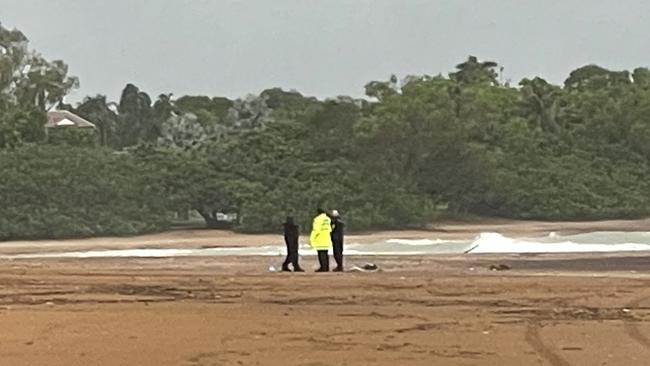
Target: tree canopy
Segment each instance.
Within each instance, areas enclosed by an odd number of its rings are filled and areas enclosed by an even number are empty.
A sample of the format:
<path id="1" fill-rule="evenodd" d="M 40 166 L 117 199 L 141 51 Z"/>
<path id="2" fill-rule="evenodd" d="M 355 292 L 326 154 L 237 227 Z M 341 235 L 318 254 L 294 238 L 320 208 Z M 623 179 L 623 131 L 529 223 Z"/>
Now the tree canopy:
<path id="1" fill-rule="evenodd" d="M 398 228 L 426 225 L 442 215 L 484 215 L 517 218 L 554 219 L 583 219 L 636 217 L 650 214 L 650 71 L 643 66 L 631 71 L 615 71 L 589 64 L 572 71 L 562 85 L 555 85 L 536 75 L 513 86 L 500 82 L 501 65 L 471 56 L 446 75 L 393 76 L 366 84 L 367 98 L 340 97 L 322 100 L 274 87 L 236 100 L 212 96 L 163 94 L 154 99 L 134 84 L 126 84 L 119 101 L 110 101 L 103 95 L 90 96 L 75 106 L 62 104 L 63 98 L 78 83 L 62 61 L 48 61 L 28 48 L 28 40 L 21 32 L 0 27 L 0 166 L 3 176 L 0 182 L 0 239 L 128 234 L 168 228 L 176 214 L 193 210 L 201 215 L 209 227 L 221 227 L 220 213 L 236 214 L 234 229 L 252 232 L 275 231 L 285 215 L 292 214 L 305 226 L 317 206 L 341 210 L 351 229 Z M 45 112 L 54 106 L 68 109 L 97 125 L 94 145 L 73 138 L 55 143 L 44 133 Z"/>

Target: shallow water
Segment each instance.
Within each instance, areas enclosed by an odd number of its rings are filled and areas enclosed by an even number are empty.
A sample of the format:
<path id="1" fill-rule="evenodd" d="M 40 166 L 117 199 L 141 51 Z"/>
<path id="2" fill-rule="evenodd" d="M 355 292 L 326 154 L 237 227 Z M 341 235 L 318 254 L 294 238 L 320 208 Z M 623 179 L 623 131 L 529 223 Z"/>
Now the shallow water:
<path id="1" fill-rule="evenodd" d="M 434 238 L 404 239 L 397 238 L 369 244 L 347 243 L 345 249 L 345 255 L 422 255 L 476 253 L 560 253 L 593 252 L 650 251 L 650 232 L 595 232 L 583 234 L 562 236 L 552 233 L 546 237 L 530 238 L 510 238 L 497 233 L 482 233 L 472 240 L 457 241 Z M 256 247 L 226 247 L 195 249 L 137 249 L 36 253 L 0 256 L 0 258 L 91 258 L 114 257 L 177 257 L 200 256 L 276 256 L 285 254 L 284 244 L 278 244 Z M 314 255 L 313 251 L 305 246 L 299 250 L 301 255 Z"/>

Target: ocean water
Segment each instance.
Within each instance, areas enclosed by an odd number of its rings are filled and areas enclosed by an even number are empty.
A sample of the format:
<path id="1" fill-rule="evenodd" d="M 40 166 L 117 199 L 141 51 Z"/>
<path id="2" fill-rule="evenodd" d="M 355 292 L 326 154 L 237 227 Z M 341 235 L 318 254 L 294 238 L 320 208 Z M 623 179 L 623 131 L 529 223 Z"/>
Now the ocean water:
<path id="1" fill-rule="evenodd" d="M 444 240 L 433 237 L 429 238 L 404 239 L 396 238 L 374 243 L 364 244 L 350 242 L 345 245 L 345 254 L 350 256 L 367 255 L 427 255 L 446 254 L 515 253 L 556 253 L 650 251 L 650 232 L 595 232 L 575 235 L 559 235 L 552 233 L 545 237 L 529 238 L 512 238 L 496 233 L 482 233 L 472 240 Z M 279 241 L 277 244 L 255 247 L 227 247 L 196 249 L 138 249 L 35 253 L 0 256 L 0 258 L 90 258 L 113 257 L 177 257 L 200 256 L 275 256 L 287 254 L 283 244 Z M 313 251 L 304 246 L 299 250 L 301 255 L 314 255 Z"/>

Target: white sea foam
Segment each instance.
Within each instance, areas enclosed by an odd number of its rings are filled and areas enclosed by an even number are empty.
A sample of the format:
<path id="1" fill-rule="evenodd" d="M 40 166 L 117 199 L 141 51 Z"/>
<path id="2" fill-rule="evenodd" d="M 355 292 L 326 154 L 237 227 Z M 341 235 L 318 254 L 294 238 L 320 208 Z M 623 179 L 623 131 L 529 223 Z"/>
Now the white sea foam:
<path id="1" fill-rule="evenodd" d="M 367 251 L 350 249 L 346 249 L 344 252 L 345 255 L 356 256 L 378 256 L 401 255 L 421 255 L 434 254 L 427 251 L 389 251 L 384 250 L 374 251 Z"/>
<path id="2" fill-rule="evenodd" d="M 33 258 L 125 258 L 129 257 L 136 258 L 156 258 L 177 257 L 200 256 L 245 256 L 249 255 L 266 256 L 274 256 L 282 254 L 277 246 L 264 246 L 262 247 L 224 247 L 197 249 L 158 249 L 154 248 L 105 250 L 62 252 L 32 253 L 0 256 L 0 258 L 26 259 Z"/>
<path id="3" fill-rule="evenodd" d="M 459 241 L 444 240 L 440 239 L 433 239 L 435 240 L 429 239 L 390 239 L 385 242 L 391 244 L 396 244 L 412 246 L 425 246 L 443 244 L 447 244 Z"/>
<path id="4" fill-rule="evenodd" d="M 563 236 L 559 234 L 536 238 L 510 238 L 498 233 L 482 233 L 473 240 L 453 241 L 434 238 L 410 239 L 391 239 L 374 243 L 346 243 L 344 254 L 352 256 L 403 255 L 422 255 L 476 253 L 547 253 L 582 252 L 650 251 L 650 234 L 646 232 L 595 232 L 568 236 Z M 255 247 L 221 247 L 190 249 L 184 248 L 173 248 L 163 249 L 155 248 L 100 250 L 65 252 L 50 252 L 9 255 L 0 255 L 3 259 L 38 258 L 148 258 L 203 256 L 283 256 L 287 253 L 283 244 Z M 305 245 L 300 248 L 300 256 L 312 256 L 316 253 Z"/>
<path id="5" fill-rule="evenodd" d="M 559 253 L 582 252 L 608 252 L 631 251 L 646 251 L 650 250 L 650 244 L 638 243 L 623 243 L 613 244 L 591 243 L 577 243 L 572 241 L 550 242 L 542 242 L 509 238 L 497 233 L 481 233 L 473 243 L 474 248 L 470 253 Z"/>

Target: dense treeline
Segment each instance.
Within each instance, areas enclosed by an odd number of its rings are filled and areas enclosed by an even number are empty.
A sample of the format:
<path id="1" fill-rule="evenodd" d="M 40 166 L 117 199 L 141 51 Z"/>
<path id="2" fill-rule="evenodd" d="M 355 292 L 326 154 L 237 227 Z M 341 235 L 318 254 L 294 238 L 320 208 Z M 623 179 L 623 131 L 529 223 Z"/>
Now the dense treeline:
<path id="1" fill-rule="evenodd" d="M 127 235 L 163 229 L 169 225 L 168 204 L 160 198 L 165 194 L 163 187 L 150 182 L 156 182 L 150 168 L 132 156 L 114 154 L 103 149 L 92 149 L 62 146 L 29 146 L 10 151 L 0 151 L 0 170 L 3 174 L 0 194 L 2 201 L 0 208 L 0 238 L 48 238 L 84 236 L 99 234 Z M 119 219 L 112 217 L 119 213 Z"/>
<path id="2" fill-rule="evenodd" d="M 397 228 L 423 225 L 441 213 L 456 215 L 476 214 L 517 218 L 576 219 L 632 217 L 650 214 L 650 71 L 644 67 L 629 71 L 611 71 L 591 64 L 573 71 L 562 85 L 553 85 L 540 78 L 525 79 L 516 85 L 499 83 L 498 64 L 470 57 L 447 75 L 427 75 L 368 82 L 365 99 L 338 97 L 323 101 L 274 88 L 236 101 L 218 97 L 161 95 L 155 100 L 133 84 L 126 85 L 118 102 L 110 102 L 103 96 L 89 97 L 75 107 L 61 102 L 66 93 L 77 85 L 77 79 L 67 75 L 67 66 L 61 61 L 50 62 L 27 49 L 27 39 L 20 32 L 0 29 L 0 239 L 129 234 L 168 228 L 175 213 L 196 210 L 211 227 L 219 227 L 218 213 L 237 213 L 236 229 L 254 232 L 275 230 L 287 212 L 301 218 L 304 225 L 317 205 L 342 210 L 352 229 Z M 70 110 L 98 125 L 96 138 L 90 143 L 71 134 L 55 140 L 43 131 L 46 110 L 54 106 Z"/>

